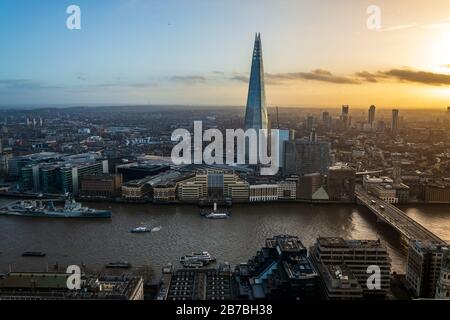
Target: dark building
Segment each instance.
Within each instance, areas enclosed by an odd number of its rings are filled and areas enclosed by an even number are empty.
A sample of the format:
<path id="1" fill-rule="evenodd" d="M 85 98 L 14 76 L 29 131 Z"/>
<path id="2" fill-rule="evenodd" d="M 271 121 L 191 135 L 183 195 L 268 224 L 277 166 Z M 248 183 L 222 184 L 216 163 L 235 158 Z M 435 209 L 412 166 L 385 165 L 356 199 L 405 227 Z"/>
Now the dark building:
<path id="1" fill-rule="evenodd" d="M 323 262 L 316 265 L 316 266 L 320 275 L 321 283 L 321 298 L 328 300 L 361 300 L 363 297 L 363 290 L 357 279 L 349 268 L 344 264 L 324 264 Z"/>
<path id="2" fill-rule="evenodd" d="M 406 277 L 408 287 L 412 290 L 415 297 L 422 298 L 433 298 L 435 297 L 437 285 L 440 277 L 442 267 L 449 252 L 449 247 L 438 243 L 427 242 L 416 240 L 410 242 L 407 258 Z"/>
<path id="3" fill-rule="evenodd" d="M 317 173 L 326 174 L 330 163 L 330 144 L 326 142 L 317 141 L 315 133 L 313 131 L 311 136 L 315 140 L 307 140 L 285 141 L 285 164 L 283 170 L 284 176 L 296 175 L 301 177 L 306 174 Z"/>
<path id="4" fill-rule="evenodd" d="M 331 120 L 332 120 L 329 112 L 328 111 L 324 111 L 322 115 L 322 122 L 325 129 L 330 129 L 331 125 Z"/>
<path id="5" fill-rule="evenodd" d="M 356 171 L 352 168 L 346 165 L 341 164 L 329 168 L 327 179 L 327 189 L 330 200 L 337 201 L 355 201 L 355 187 Z"/>
<path id="6" fill-rule="evenodd" d="M 64 273 L 50 273 L 12 272 L 7 274 L 4 278 L 0 279 L 0 300 L 84 300 L 143 300 L 144 295 L 143 288 L 143 277 L 126 275 L 116 276 L 91 276 L 83 275 L 81 279 L 81 290 L 69 290 L 67 286 L 67 281 L 70 274 Z"/>
<path id="7" fill-rule="evenodd" d="M 370 105 L 368 116 L 368 122 L 370 125 L 374 125 L 373 124 L 375 120 L 376 107 L 373 104 L 371 107 Z"/>
<path id="8" fill-rule="evenodd" d="M 420 187 L 420 194 L 423 201 L 430 203 L 450 203 L 450 184 L 443 180 L 434 180 L 436 181 L 424 182 Z"/>
<path id="9" fill-rule="evenodd" d="M 122 174 L 103 174 L 101 175 L 86 175 L 82 177 L 81 183 L 81 187 L 82 195 L 86 197 L 94 197 L 111 198 L 115 197 L 120 196 L 121 192 L 122 182 Z"/>
<path id="10" fill-rule="evenodd" d="M 319 297 L 318 284 L 318 273 L 307 256 L 307 250 L 298 238 L 293 236 L 277 236 L 266 240 L 265 246 L 251 259 L 246 263 L 241 264 L 235 268 L 235 276 L 237 287 L 237 297 L 241 299 L 255 300 L 262 299 L 307 300 L 316 299 Z"/>
<path id="11" fill-rule="evenodd" d="M 234 299 L 233 290 L 233 282 L 232 273 L 228 264 L 224 264 L 215 269 L 181 269 L 174 271 L 172 266 L 163 268 L 163 274 L 160 289 L 156 300 L 230 300 Z"/>
<path id="12" fill-rule="evenodd" d="M 350 125 L 349 111 L 349 107 L 348 105 L 344 105 L 342 106 L 341 121 L 342 129 L 345 130 L 347 130 L 348 129 Z"/>
<path id="13" fill-rule="evenodd" d="M 315 173 L 311 174 L 307 174 L 301 177 L 299 180 L 297 187 L 297 199 L 312 199 L 314 194 L 323 186 L 323 179 L 321 174 L 319 173 Z"/>
<path id="14" fill-rule="evenodd" d="M 363 290 L 363 296 L 367 299 L 385 299 L 386 295 L 390 288 L 390 281 L 391 261 L 386 248 L 379 240 L 345 240 L 342 238 L 330 238 L 322 237 L 317 239 L 316 243 L 310 248 L 310 258 L 316 266 L 323 264 L 327 266 L 333 265 L 336 266 L 345 265 L 355 277 Z M 372 266 L 377 266 L 380 270 L 380 289 L 370 289 L 367 284 L 368 279 L 371 275 L 367 270 Z"/>
<path id="15" fill-rule="evenodd" d="M 392 112 L 392 121 L 391 126 L 392 134 L 396 135 L 397 133 L 398 135 L 399 123 L 399 110 L 397 109 L 393 109 Z"/>
<path id="16" fill-rule="evenodd" d="M 153 176 L 170 169 L 170 166 L 166 165 L 150 165 L 134 163 L 130 164 L 120 165 L 116 167 L 116 173 L 122 174 L 123 178 L 123 182 L 127 182 L 129 181 L 143 179 L 149 176 Z"/>

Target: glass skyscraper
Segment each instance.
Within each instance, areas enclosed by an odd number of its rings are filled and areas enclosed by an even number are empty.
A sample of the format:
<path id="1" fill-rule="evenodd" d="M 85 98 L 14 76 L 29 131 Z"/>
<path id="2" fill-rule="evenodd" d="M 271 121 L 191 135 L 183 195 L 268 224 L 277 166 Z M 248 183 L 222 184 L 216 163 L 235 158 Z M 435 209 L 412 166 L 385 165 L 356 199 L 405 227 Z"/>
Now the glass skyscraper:
<path id="1" fill-rule="evenodd" d="M 264 73 L 261 40 L 260 33 L 256 34 L 256 35 L 252 60 L 252 64 L 249 85 L 248 97 L 245 118 L 245 130 L 249 129 L 253 129 L 257 130 L 262 129 L 268 129 L 268 117 L 265 102 L 265 96 Z"/>

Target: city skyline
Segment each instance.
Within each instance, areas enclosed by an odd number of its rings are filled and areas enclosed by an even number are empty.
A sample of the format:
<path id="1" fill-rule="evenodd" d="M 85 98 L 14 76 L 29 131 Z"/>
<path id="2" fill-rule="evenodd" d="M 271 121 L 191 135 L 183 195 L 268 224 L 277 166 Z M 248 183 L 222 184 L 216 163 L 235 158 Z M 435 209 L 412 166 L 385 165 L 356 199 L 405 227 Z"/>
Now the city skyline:
<path id="1" fill-rule="evenodd" d="M 444 14 L 450 5 L 447 1 L 434 0 L 432 5 L 418 1 L 378 2 L 381 12 L 381 27 L 379 31 L 369 30 L 367 25 L 369 1 L 352 1 L 316 3 L 294 1 L 280 6 L 267 1 L 256 7 L 254 2 L 211 3 L 197 2 L 189 4 L 177 1 L 166 3 L 143 1 L 111 1 L 106 5 L 83 1 L 77 1 L 82 13 L 82 30 L 68 30 L 65 25 L 69 2 L 53 3 L 45 2 L 28 11 L 29 1 L 3 1 L 0 5 L 1 35 L 6 44 L 0 70 L 0 97 L 3 105 L 155 105 L 159 104 L 237 106 L 245 105 L 250 66 L 247 58 L 251 49 L 249 44 L 255 32 L 261 32 L 265 40 L 267 106 L 328 107 L 348 104 L 352 107 L 367 107 L 374 104 L 379 108 L 444 108 L 450 104 L 450 47 L 449 43 L 450 18 Z"/>

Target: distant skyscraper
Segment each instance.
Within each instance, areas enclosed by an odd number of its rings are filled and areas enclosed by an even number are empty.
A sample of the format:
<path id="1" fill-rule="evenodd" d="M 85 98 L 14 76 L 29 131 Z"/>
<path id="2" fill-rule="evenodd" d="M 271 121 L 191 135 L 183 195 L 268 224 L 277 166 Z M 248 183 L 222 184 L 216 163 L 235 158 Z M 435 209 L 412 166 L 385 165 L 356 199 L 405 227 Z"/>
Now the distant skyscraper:
<path id="1" fill-rule="evenodd" d="M 324 111 L 322 114 L 322 121 L 324 125 L 328 125 L 327 124 L 330 118 L 330 113 L 328 111 Z"/>
<path id="2" fill-rule="evenodd" d="M 265 102 L 265 96 L 264 73 L 261 40 L 259 32 L 256 36 L 252 60 L 252 64 L 249 85 L 248 97 L 245 118 L 245 128 L 246 130 L 251 128 L 256 130 L 263 129 L 268 129 L 268 117 Z"/>
<path id="3" fill-rule="evenodd" d="M 285 163 L 285 142 L 290 140 L 290 133 L 289 129 L 279 129 L 279 148 L 278 161 L 280 168 L 283 168 Z"/>
<path id="4" fill-rule="evenodd" d="M 327 142 L 317 141 L 317 136 L 314 130 L 312 131 L 310 140 L 303 140 L 289 141 L 285 142 L 285 167 L 282 169 L 285 176 L 295 175 L 302 176 L 306 174 L 316 173 L 327 174 L 330 163 L 330 144 Z"/>
<path id="5" fill-rule="evenodd" d="M 375 120 L 375 115 L 376 109 L 375 105 L 371 105 L 369 109 L 368 122 L 371 126 Z"/>
<path id="6" fill-rule="evenodd" d="M 392 132 L 393 134 L 397 134 L 398 132 L 398 128 L 399 110 L 397 109 L 393 109 L 392 112 L 392 124 L 391 129 L 392 127 Z"/>
<path id="7" fill-rule="evenodd" d="M 309 133 L 312 129 L 313 131 L 314 125 L 314 117 L 312 116 L 308 116 L 306 120 L 306 129 Z"/>
<path id="8" fill-rule="evenodd" d="M 342 112 L 341 116 L 342 126 L 344 130 L 348 128 L 349 126 L 349 106 L 347 105 L 343 105 L 342 108 Z"/>

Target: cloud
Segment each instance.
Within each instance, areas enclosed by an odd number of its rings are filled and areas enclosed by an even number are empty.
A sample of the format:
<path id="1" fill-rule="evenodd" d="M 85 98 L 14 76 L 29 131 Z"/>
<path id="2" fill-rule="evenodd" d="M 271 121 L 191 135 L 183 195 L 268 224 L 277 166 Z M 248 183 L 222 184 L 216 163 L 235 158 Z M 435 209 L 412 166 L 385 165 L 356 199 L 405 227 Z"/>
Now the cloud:
<path id="1" fill-rule="evenodd" d="M 437 73 L 426 71 L 410 69 L 406 67 L 401 69 L 392 69 L 384 71 L 379 71 L 375 73 L 364 71 L 359 72 L 355 73 L 356 76 L 367 82 L 377 83 L 381 80 L 386 80 L 391 79 L 401 82 L 412 82 L 438 86 L 441 85 L 450 85 L 450 74 Z M 450 65 L 446 66 L 450 68 Z"/>
<path id="2" fill-rule="evenodd" d="M 270 74 L 266 74 L 266 78 L 270 81 L 276 82 L 282 82 L 296 80 L 308 80 L 325 82 L 337 84 L 360 84 L 361 82 L 357 79 L 349 77 L 333 75 L 330 71 L 325 70 L 321 69 L 317 69 L 310 72 L 298 72 L 286 73 Z"/>
<path id="3" fill-rule="evenodd" d="M 379 31 L 383 32 L 387 32 L 403 30 L 415 27 L 418 25 L 414 23 L 412 24 L 407 24 L 394 26 L 386 28 L 383 28 Z"/>
<path id="4" fill-rule="evenodd" d="M 44 89 L 59 88 L 61 87 L 55 86 L 51 86 L 46 84 L 42 82 L 36 81 L 29 79 L 0 79 L 0 86 L 2 86 L 6 88 L 7 89 L 24 90 L 33 89 Z"/>
<path id="5" fill-rule="evenodd" d="M 249 77 L 248 76 L 240 75 L 235 75 L 231 77 L 231 80 L 243 82 L 247 83 L 249 81 Z"/>
<path id="6" fill-rule="evenodd" d="M 192 84 L 204 83 L 207 81 L 206 77 L 202 76 L 194 75 L 190 75 L 192 76 L 172 76 L 170 79 L 170 81 L 179 83 Z"/>
<path id="7" fill-rule="evenodd" d="M 356 76 L 363 79 L 364 81 L 374 83 L 378 82 L 378 80 L 377 78 L 381 75 L 374 74 L 366 71 L 363 71 L 355 73 Z"/>
<path id="8" fill-rule="evenodd" d="M 419 83 L 431 85 L 450 85 L 450 74 L 446 74 L 436 73 L 425 71 L 406 69 L 393 69 L 386 71 L 379 71 L 379 75 L 394 78 L 400 81 L 414 82 Z"/>
<path id="9" fill-rule="evenodd" d="M 157 83 L 149 82 L 150 83 L 144 82 L 130 82 L 132 83 L 121 81 L 116 81 L 112 82 L 107 82 L 101 83 L 94 85 L 97 87 L 103 88 L 118 87 L 123 87 L 140 88 L 144 88 L 155 87 L 159 85 Z"/>

